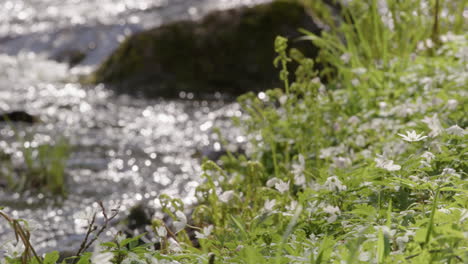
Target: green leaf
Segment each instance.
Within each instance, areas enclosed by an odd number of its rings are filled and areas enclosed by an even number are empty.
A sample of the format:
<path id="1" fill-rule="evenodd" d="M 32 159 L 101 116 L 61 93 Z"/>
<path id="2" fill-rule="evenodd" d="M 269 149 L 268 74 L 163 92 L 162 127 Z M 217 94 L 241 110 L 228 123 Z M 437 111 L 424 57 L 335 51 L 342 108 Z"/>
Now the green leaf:
<path id="1" fill-rule="evenodd" d="M 231 219 L 238 228 L 241 233 L 241 234 L 244 238 L 248 238 L 247 233 L 244 227 L 240 221 L 234 216 L 232 215 L 230 215 Z"/>
<path id="2" fill-rule="evenodd" d="M 112 248 L 117 248 L 118 246 L 116 243 L 112 242 L 104 242 L 106 243 L 101 243 L 101 246 Z"/>
<path id="3" fill-rule="evenodd" d="M 385 240 L 384 242 L 385 237 L 382 230 L 379 230 L 378 237 L 377 252 L 377 256 L 378 262 L 379 264 L 384 263 L 385 255 Z"/>
<path id="4" fill-rule="evenodd" d="M 58 251 L 54 251 L 46 254 L 44 258 L 44 264 L 55 264 L 59 258 L 59 254 Z"/>
<path id="5" fill-rule="evenodd" d="M 145 235 L 146 235 L 146 233 L 142 233 L 144 234 L 141 234 L 135 237 L 131 238 L 124 239 L 121 243 L 120 241 L 120 246 L 123 247 L 130 243 L 138 241 L 139 239 Z"/>
<path id="6" fill-rule="evenodd" d="M 85 255 L 84 253 L 76 264 L 88 264 L 90 263 L 90 259 L 92 254 L 90 253 L 85 253 Z"/>

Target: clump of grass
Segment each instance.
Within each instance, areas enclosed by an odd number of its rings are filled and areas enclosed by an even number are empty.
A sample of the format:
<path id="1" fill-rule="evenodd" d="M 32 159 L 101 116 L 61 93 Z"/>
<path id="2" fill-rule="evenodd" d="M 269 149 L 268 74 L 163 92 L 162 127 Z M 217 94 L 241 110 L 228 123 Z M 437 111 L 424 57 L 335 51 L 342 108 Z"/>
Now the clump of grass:
<path id="1" fill-rule="evenodd" d="M 21 146 L 18 152 L 23 162 L 20 164 L 15 164 L 18 162 L 13 162 L 11 157 L 7 155 L 4 156 L 0 178 L 4 179 L 8 189 L 19 192 L 32 191 L 39 191 L 62 196 L 66 195 L 66 174 L 65 170 L 70 151 L 70 148 L 67 140 L 62 138 L 53 143 L 46 143 L 35 146 L 28 141 L 20 138 L 18 140 Z"/>

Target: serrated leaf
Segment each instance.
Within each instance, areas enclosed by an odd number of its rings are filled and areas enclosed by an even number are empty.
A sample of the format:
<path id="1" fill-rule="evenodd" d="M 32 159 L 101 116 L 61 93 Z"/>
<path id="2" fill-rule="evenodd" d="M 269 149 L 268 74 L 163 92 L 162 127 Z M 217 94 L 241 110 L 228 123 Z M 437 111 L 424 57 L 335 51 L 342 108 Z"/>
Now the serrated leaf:
<path id="1" fill-rule="evenodd" d="M 100 245 L 105 247 L 116 248 L 118 247 L 116 243 L 112 242 L 104 242 L 106 243 L 101 243 Z"/>
<path id="2" fill-rule="evenodd" d="M 79 260 L 76 264 L 88 264 L 90 263 L 91 253 L 85 253 Z"/>
<path id="3" fill-rule="evenodd" d="M 123 242 L 120 242 L 120 246 L 122 247 L 125 246 L 130 243 L 137 241 L 147 233 L 142 233 L 144 234 L 141 234 L 132 238 L 128 238 L 121 241 Z"/>
<path id="4" fill-rule="evenodd" d="M 54 252 L 50 252 L 45 255 L 43 263 L 46 264 L 55 264 L 59 258 L 59 254 L 58 251 L 52 251 Z"/>

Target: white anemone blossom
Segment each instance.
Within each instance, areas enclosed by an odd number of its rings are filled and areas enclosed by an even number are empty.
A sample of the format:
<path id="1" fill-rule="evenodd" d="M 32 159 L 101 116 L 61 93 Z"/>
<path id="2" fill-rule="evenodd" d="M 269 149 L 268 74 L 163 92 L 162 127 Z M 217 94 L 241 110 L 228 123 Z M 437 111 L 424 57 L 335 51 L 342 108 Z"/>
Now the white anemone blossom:
<path id="1" fill-rule="evenodd" d="M 445 130 L 448 134 L 452 135 L 463 136 L 466 134 L 465 130 L 458 126 L 458 125 L 454 125 L 450 127 Z"/>
<path id="2" fill-rule="evenodd" d="M 120 263 L 125 264 L 145 264 L 148 262 L 144 261 L 146 260 L 140 259 L 138 255 L 132 252 L 129 252 L 125 259 Z"/>
<path id="3" fill-rule="evenodd" d="M 289 181 L 287 182 L 285 182 L 281 180 L 278 180 L 280 181 L 275 184 L 275 187 L 279 192 L 283 194 L 284 193 L 288 191 L 289 191 Z"/>
<path id="4" fill-rule="evenodd" d="M 306 179 L 304 174 L 305 166 L 305 159 L 303 155 L 299 154 L 298 157 L 298 163 L 293 163 L 292 166 L 292 172 L 294 176 L 294 184 L 300 186 L 304 186 L 306 182 Z"/>
<path id="5" fill-rule="evenodd" d="M 268 198 L 265 202 L 264 206 L 264 210 L 268 212 L 271 212 L 276 204 L 276 200 L 275 199 L 269 200 Z"/>
<path id="6" fill-rule="evenodd" d="M 234 197 L 235 193 L 233 190 L 229 190 L 224 192 L 219 196 L 219 200 L 224 203 L 227 203 Z"/>
<path id="7" fill-rule="evenodd" d="M 373 160 L 376 162 L 376 167 L 384 169 L 388 171 L 397 171 L 401 169 L 401 166 L 396 164 L 394 164 L 394 161 L 385 159 L 383 156 L 379 155 L 378 156 L 378 157 Z"/>
<path id="8" fill-rule="evenodd" d="M 180 211 L 177 211 L 176 214 L 178 221 L 175 221 L 173 224 L 175 229 L 175 233 L 177 233 L 184 229 L 187 224 L 187 219 L 184 213 Z"/>
<path id="9" fill-rule="evenodd" d="M 324 186 L 325 188 L 331 191 L 335 191 L 337 192 L 344 191 L 347 189 L 346 185 L 345 185 L 341 182 L 337 176 L 331 176 L 330 178 L 329 176 L 324 184 Z"/>
<path id="10" fill-rule="evenodd" d="M 19 241 L 15 244 L 14 244 L 11 242 L 9 242 L 5 244 L 2 246 L 5 251 L 5 255 L 12 258 L 16 258 L 20 257 L 23 253 L 25 249 L 24 244 L 20 241 Z"/>
<path id="11" fill-rule="evenodd" d="M 329 214 L 329 218 L 328 216 L 327 221 L 329 223 L 332 223 L 336 221 L 338 216 L 341 212 L 339 208 L 340 207 L 328 205 L 327 206 L 323 208 L 323 210 L 324 212 Z"/>
<path id="12" fill-rule="evenodd" d="M 422 121 L 423 122 L 427 124 L 427 125 L 431 130 L 431 132 L 429 134 L 430 137 L 435 137 L 437 136 L 443 132 L 443 128 L 437 116 L 437 114 L 435 114 L 431 117 L 426 116 Z"/>
<path id="13" fill-rule="evenodd" d="M 421 155 L 421 158 L 423 158 L 427 160 L 429 162 L 431 162 L 435 157 L 435 156 L 432 152 L 426 151 Z"/>
<path id="14" fill-rule="evenodd" d="M 279 183 L 281 180 L 275 177 L 270 179 L 266 182 L 266 186 L 271 188 L 271 187 L 275 186 L 275 184 Z"/>
<path id="15" fill-rule="evenodd" d="M 166 238 L 167 234 L 167 231 L 165 226 L 161 226 L 156 228 L 157 236 L 161 238 Z"/>
<path id="16" fill-rule="evenodd" d="M 204 239 L 208 238 L 211 234 L 213 229 L 213 225 L 209 225 L 209 226 L 203 228 L 203 232 L 201 233 L 197 231 L 195 231 L 195 237 L 198 239 Z"/>
<path id="17" fill-rule="evenodd" d="M 180 245 L 176 240 L 171 237 L 168 239 L 169 249 L 170 250 L 174 252 L 178 252 L 182 251 L 182 247 Z"/>
<path id="18" fill-rule="evenodd" d="M 427 136 L 423 136 L 422 137 L 423 133 L 419 134 L 417 134 L 415 130 L 411 130 L 413 131 L 406 131 L 406 135 L 402 134 L 397 134 L 403 138 L 403 140 L 410 142 L 414 142 L 423 140 L 423 139 L 427 138 Z"/>
<path id="19" fill-rule="evenodd" d="M 112 264 L 111 260 L 113 259 L 114 255 L 113 253 L 109 252 L 102 252 L 103 249 L 99 246 L 97 246 L 92 254 L 91 259 L 91 263 L 94 264 Z"/>

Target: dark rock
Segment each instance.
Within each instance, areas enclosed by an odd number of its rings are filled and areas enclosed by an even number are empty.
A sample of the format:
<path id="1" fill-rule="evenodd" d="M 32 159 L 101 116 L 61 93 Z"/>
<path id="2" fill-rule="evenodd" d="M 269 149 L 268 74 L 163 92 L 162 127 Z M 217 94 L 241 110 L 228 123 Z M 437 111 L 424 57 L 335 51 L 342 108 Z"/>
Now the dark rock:
<path id="1" fill-rule="evenodd" d="M 316 56 L 317 50 L 309 41 L 292 41 L 301 35 L 297 29 L 303 28 L 316 33 L 320 31 L 302 5 L 291 1 L 277 1 L 272 3 L 264 4 L 253 7 L 213 12 L 200 21 L 181 21 L 169 24 L 131 36 L 88 78 L 88 82 L 97 83 L 101 82 L 112 84 L 116 91 L 129 94 L 162 97 L 177 97 L 181 91 L 194 93 L 196 95 L 210 94 L 217 92 L 238 95 L 248 91 L 259 91 L 279 85 L 278 74 L 279 70 L 275 69 L 272 62 L 276 56 L 274 49 L 274 39 L 279 35 L 289 38 L 291 46 L 297 48 L 307 56 Z"/>
<path id="2" fill-rule="evenodd" d="M 150 225 L 151 225 L 151 217 L 152 213 L 144 204 L 140 204 L 131 208 L 127 220 L 128 218 L 128 228 L 131 230 L 140 229 L 144 229 L 145 226 Z"/>
<path id="3" fill-rule="evenodd" d="M 28 113 L 24 111 L 11 111 L 13 112 L 1 113 L 0 114 L 0 122 L 20 122 L 27 123 L 31 124 L 39 122 L 39 118 Z"/>
<path id="4" fill-rule="evenodd" d="M 65 49 L 51 57 L 51 59 L 53 59 L 59 62 L 63 62 L 68 64 L 70 68 L 74 67 L 86 58 L 86 54 L 85 52 L 78 49 Z"/>

